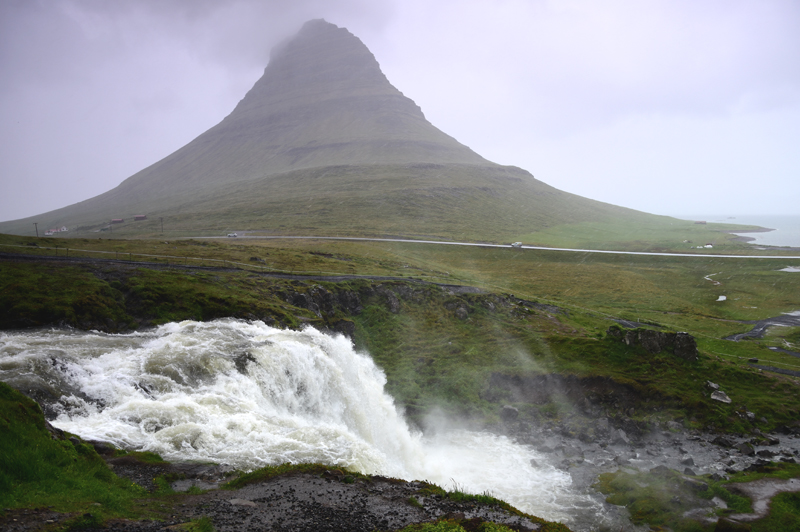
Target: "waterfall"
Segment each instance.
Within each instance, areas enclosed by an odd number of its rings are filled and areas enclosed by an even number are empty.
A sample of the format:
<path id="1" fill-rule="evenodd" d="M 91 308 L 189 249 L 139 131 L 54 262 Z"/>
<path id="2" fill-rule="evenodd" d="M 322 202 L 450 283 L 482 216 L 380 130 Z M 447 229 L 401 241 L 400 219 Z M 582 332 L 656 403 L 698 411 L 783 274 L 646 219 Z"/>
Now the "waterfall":
<path id="1" fill-rule="evenodd" d="M 318 462 L 368 473 L 407 479 L 426 479 L 448 488 L 453 481 L 461 488 L 480 494 L 487 491 L 530 513 L 554 520 L 569 521 L 574 508 L 596 505 L 584 495 L 572 492 L 570 476 L 548 464 L 546 456 L 502 436 L 456 429 L 428 437 L 410 429 L 390 396 L 384 390 L 387 378 L 367 354 L 357 352 L 347 338 L 325 334 L 309 327 L 302 331 L 280 330 L 258 322 L 224 319 L 210 322 L 172 322 L 149 331 L 126 334 L 110 334 L 59 329 L 0 333 L 0 379 L 20 388 L 33 386 L 59 399 L 53 403 L 55 426 L 85 438 L 110 442 L 120 447 L 155 452 L 172 461 L 190 460 L 221 463 L 244 470 L 286 462 Z"/>

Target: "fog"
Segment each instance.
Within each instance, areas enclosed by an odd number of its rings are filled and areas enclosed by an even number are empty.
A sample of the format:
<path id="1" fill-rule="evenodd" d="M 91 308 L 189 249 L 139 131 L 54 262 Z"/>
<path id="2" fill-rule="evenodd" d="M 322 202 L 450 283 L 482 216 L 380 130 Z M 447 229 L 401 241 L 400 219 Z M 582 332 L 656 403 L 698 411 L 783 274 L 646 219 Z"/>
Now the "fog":
<path id="1" fill-rule="evenodd" d="M 225 117 L 261 75 L 274 45 L 295 33 L 306 20 L 320 17 L 350 30 L 371 49 L 391 83 L 416 102 L 434 125 L 492 161 L 521 167 L 555 187 L 598 200 L 661 214 L 729 213 L 750 214 L 795 214 L 800 193 L 800 4 L 791 1 L 727 2 L 656 1 L 564 2 L 502 0 L 494 3 L 447 0 L 433 4 L 416 0 L 186 1 L 10 0 L 0 6 L 0 220 L 21 218 L 74 203 L 111 189 L 127 177 L 176 150 Z"/>

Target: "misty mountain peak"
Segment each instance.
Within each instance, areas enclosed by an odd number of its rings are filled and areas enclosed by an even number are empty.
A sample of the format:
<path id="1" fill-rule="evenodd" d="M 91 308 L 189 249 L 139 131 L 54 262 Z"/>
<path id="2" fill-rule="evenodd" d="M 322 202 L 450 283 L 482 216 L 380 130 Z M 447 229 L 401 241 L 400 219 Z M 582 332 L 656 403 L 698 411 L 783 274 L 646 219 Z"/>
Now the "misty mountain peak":
<path id="1" fill-rule="evenodd" d="M 420 162 L 483 164 L 487 161 L 436 128 L 426 120 L 420 108 L 391 84 L 381 70 L 377 60 L 363 42 L 347 30 L 321 19 L 306 22 L 297 34 L 276 46 L 262 76 L 228 117 L 201 137 L 210 136 L 246 139 L 250 146 L 260 144 L 259 158 L 268 162 L 253 168 L 260 176 L 297 169 L 346 164 L 415 163 Z"/>
<path id="2" fill-rule="evenodd" d="M 374 56 L 363 43 L 346 29 L 320 19 L 308 21 L 295 36 L 281 43 L 272 50 L 271 58 L 262 78 L 253 88 L 242 103 L 249 108 L 249 99 L 267 99 L 271 105 L 281 104 L 290 105 L 294 102 L 307 103 L 309 98 L 317 101 L 341 97 L 381 93 L 387 94 L 398 92 L 387 80 Z"/>

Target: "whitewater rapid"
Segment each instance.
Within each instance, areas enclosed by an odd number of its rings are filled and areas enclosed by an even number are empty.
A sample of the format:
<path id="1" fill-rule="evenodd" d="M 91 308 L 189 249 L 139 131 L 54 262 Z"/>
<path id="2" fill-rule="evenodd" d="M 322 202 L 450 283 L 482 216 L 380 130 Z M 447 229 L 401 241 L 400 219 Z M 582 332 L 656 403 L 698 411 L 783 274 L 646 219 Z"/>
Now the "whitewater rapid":
<path id="1" fill-rule="evenodd" d="M 475 493 L 490 492 L 525 511 L 551 520 L 571 521 L 576 511 L 601 511 L 594 498 L 573 491 L 570 476 L 548 464 L 546 456 L 505 437 L 483 432 L 450 429 L 427 437 L 410 429 L 390 396 L 384 390 L 387 378 L 367 354 L 358 353 L 346 337 L 326 335 L 310 327 L 302 331 L 279 330 L 263 323 L 226 319 L 209 322 L 187 321 L 167 324 L 146 332 L 110 334 L 59 329 L 0 333 L 0 379 L 20 388 L 38 388 L 60 399 L 52 405 L 57 415 L 52 425 L 87 439 L 107 441 L 123 448 L 157 452 L 167 460 L 215 462 L 246 470 L 287 462 L 318 462 L 368 473 L 407 479 L 425 479 L 450 489 L 454 487 Z"/>

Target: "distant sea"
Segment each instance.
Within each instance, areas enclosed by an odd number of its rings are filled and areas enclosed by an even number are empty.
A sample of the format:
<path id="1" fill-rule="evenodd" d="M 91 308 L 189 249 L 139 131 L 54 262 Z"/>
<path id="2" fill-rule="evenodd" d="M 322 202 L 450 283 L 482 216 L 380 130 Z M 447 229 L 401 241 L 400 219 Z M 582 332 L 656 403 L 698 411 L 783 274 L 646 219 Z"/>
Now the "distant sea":
<path id="1" fill-rule="evenodd" d="M 676 215 L 675 218 L 698 221 L 703 220 L 708 222 L 754 225 L 774 229 L 774 231 L 755 233 L 735 233 L 738 235 L 753 238 L 750 243 L 756 245 L 800 247 L 800 216 L 796 215 L 700 215 L 694 216 Z"/>

